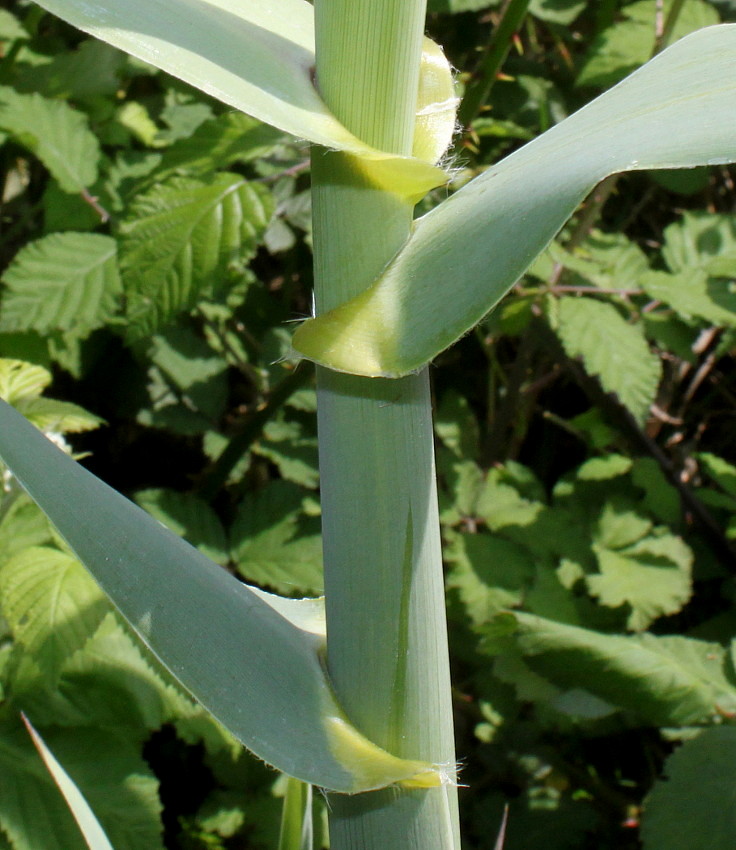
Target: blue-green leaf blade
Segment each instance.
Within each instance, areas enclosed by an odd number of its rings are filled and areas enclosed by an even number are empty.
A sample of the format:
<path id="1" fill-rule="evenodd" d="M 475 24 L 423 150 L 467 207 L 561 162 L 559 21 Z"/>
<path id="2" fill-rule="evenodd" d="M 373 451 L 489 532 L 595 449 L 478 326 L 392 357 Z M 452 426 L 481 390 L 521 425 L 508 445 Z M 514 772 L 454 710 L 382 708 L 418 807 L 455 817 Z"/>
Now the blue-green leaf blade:
<path id="1" fill-rule="evenodd" d="M 424 763 L 398 759 L 375 746 L 351 726 L 336 700 L 320 660 L 325 636 L 296 625 L 305 619 L 300 603 L 285 599 L 270 604 L 268 594 L 254 592 L 84 469 L 56 447 L 5 402 L 0 402 L 0 457 L 53 523 L 135 631 L 181 684 L 237 738 L 263 760 L 304 781 L 338 791 L 356 792 L 400 782 L 439 783 L 439 771 Z M 298 609 L 293 618 L 288 613 L 292 606 Z"/>
<path id="2" fill-rule="evenodd" d="M 57 786 L 67 803 L 83 835 L 89 850 L 113 850 L 112 846 L 84 796 L 71 778 L 48 747 L 41 736 L 24 715 L 23 719 L 33 743 Z"/>
<path id="3" fill-rule="evenodd" d="M 418 221 L 407 243 L 372 286 L 351 301 L 299 327 L 293 341 L 296 352 L 332 369 L 361 375 L 395 377 L 416 371 L 473 327 L 502 298 L 554 236 L 595 184 L 610 174 L 637 169 L 679 168 L 736 161 L 736 24 L 705 28 L 684 38 L 584 108 L 488 170 Z"/>

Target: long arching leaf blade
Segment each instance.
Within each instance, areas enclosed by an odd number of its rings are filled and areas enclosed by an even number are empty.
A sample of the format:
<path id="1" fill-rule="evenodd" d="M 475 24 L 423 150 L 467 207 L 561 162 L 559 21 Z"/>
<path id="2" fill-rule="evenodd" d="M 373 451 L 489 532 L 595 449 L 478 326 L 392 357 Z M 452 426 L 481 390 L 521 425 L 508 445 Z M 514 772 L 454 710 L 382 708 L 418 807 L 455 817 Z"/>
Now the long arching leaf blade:
<path id="1" fill-rule="evenodd" d="M 439 784 L 439 774 L 428 764 L 395 758 L 370 742 L 351 725 L 338 704 L 320 661 L 324 643 L 317 603 L 281 599 L 250 589 L 71 459 L 4 401 L 0 401 L 0 457 L 46 514 L 139 636 L 185 688 L 247 747 L 266 762 L 303 781 L 337 791 L 354 793 L 400 782 L 410 786 Z"/>
<path id="2" fill-rule="evenodd" d="M 702 29 L 679 41 L 608 92 L 478 177 L 417 222 L 413 234 L 382 275 L 368 290 L 340 307 L 300 326 L 292 343 L 299 354 L 335 370 L 369 376 L 398 377 L 417 370 L 471 329 L 503 296 L 550 241 L 596 183 L 612 173 L 641 169 L 687 167 L 736 161 L 736 24 Z"/>
<path id="3" fill-rule="evenodd" d="M 89 850 L 113 850 L 112 846 L 89 804 L 77 786 L 53 754 L 37 731 L 26 717 L 22 714 L 22 719 L 37 751 L 67 804 L 84 838 Z"/>
<path id="4" fill-rule="evenodd" d="M 410 197 L 419 197 L 447 179 L 442 170 L 416 157 L 402 157 L 377 151 L 354 136 L 334 116 L 320 96 L 313 78 L 315 64 L 313 6 L 304 0 L 123 0 L 39 0 L 39 5 L 78 28 L 189 83 L 217 99 L 297 137 L 365 158 L 370 164 L 371 177 L 387 188 Z M 430 75 L 438 73 L 437 55 L 428 56 Z M 450 105 L 449 127 L 454 123 L 454 100 Z M 447 124 L 445 120 L 438 131 L 443 134 Z M 438 98 L 445 87 L 437 86 Z M 448 65 L 444 78 L 451 78 Z M 422 148 L 434 152 L 434 146 Z"/>

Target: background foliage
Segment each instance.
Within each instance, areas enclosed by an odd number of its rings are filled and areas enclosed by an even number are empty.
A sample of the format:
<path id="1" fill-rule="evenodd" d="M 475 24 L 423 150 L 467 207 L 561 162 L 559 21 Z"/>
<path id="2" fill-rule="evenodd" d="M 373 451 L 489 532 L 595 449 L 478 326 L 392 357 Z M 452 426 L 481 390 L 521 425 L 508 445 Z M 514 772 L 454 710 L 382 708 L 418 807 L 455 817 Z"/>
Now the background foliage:
<path id="1" fill-rule="evenodd" d="M 506 848 L 661 850 L 733 848 L 736 832 L 728 790 L 734 782 L 736 699 L 734 585 L 736 462 L 731 436 L 736 410 L 733 358 L 736 323 L 736 231 L 731 168 L 622 176 L 601 186 L 493 315 L 438 360 L 434 373 L 438 459 L 454 673 L 465 835 L 468 847 L 492 848 L 505 802 L 511 803 Z M 236 575 L 283 594 L 306 595 L 321 589 L 318 479 L 311 367 L 289 362 L 289 321 L 311 314 L 309 160 L 304 146 L 59 23 L 25 0 L 0 8 L 0 393 L 57 441 L 71 445 L 89 467 Z M 0 505 L 0 763 L 0 849 L 76 848 L 82 842 L 19 721 L 24 710 L 88 797 L 116 848 L 273 848 L 284 782 L 245 754 L 146 655 L 43 517 L 6 473 Z M 734 2 L 533 0 L 514 40 L 498 44 L 503 4 L 479 0 L 430 0 L 429 33 L 445 47 L 468 92 L 490 89 L 490 107 L 466 115 L 453 153 L 457 185 L 574 110 L 646 60 L 658 48 L 672 7 L 678 12 L 672 36 L 736 17 Z M 500 74 L 485 60 L 508 49 Z M 447 190 L 439 190 L 421 203 L 424 211 Z"/>

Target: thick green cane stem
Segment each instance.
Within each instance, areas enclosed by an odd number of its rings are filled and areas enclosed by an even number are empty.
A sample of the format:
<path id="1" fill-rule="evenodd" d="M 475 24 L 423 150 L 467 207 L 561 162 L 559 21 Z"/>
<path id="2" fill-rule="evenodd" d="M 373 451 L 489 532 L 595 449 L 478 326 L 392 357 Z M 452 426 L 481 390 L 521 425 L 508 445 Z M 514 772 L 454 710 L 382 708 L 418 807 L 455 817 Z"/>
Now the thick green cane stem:
<path id="1" fill-rule="evenodd" d="M 454 758 L 440 543 L 435 488 L 430 399 L 427 372 L 398 381 L 356 378 L 318 369 L 318 404 L 329 671 L 340 699 L 354 723 L 373 740 L 399 755 L 452 765 Z M 352 131 L 376 147 L 407 155 L 411 149 L 425 0 L 316 0 L 317 82 L 329 106 Z M 316 302 L 320 313 L 367 287 L 407 237 L 413 213 L 409 204 L 371 185 L 346 155 L 316 149 L 313 158 L 313 199 Z M 456 789 L 448 786 L 424 791 L 390 790 L 348 797 L 333 795 L 330 802 L 331 846 L 337 850 L 386 850 L 453 850 L 458 847 Z"/>

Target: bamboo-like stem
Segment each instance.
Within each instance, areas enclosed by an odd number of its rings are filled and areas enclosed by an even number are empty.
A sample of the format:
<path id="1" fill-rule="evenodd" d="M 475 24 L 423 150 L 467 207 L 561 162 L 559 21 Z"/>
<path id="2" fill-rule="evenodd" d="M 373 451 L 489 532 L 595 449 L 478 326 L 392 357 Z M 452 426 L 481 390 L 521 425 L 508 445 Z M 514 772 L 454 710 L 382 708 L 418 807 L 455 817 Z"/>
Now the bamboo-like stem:
<path id="1" fill-rule="evenodd" d="M 374 741 L 398 755 L 453 765 L 454 753 L 441 556 L 434 473 L 433 440 L 427 372 L 398 381 L 358 378 L 319 369 L 317 379 L 329 671 L 338 695 L 351 720 Z M 354 133 L 378 148 L 404 154 L 411 151 L 425 0 L 316 0 L 317 82 L 328 105 Z M 412 207 L 394 195 L 373 187 L 347 155 L 317 150 L 313 156 L 313 209 L 316 298 L 318 313 L 327 310 L 366 288 L 409 235 Z M 393 789 L 350 797 L 331 795 L 330 830 L 333 850 L 458 850 L 456 788 L 446 786 L 422 791 Z"/>

